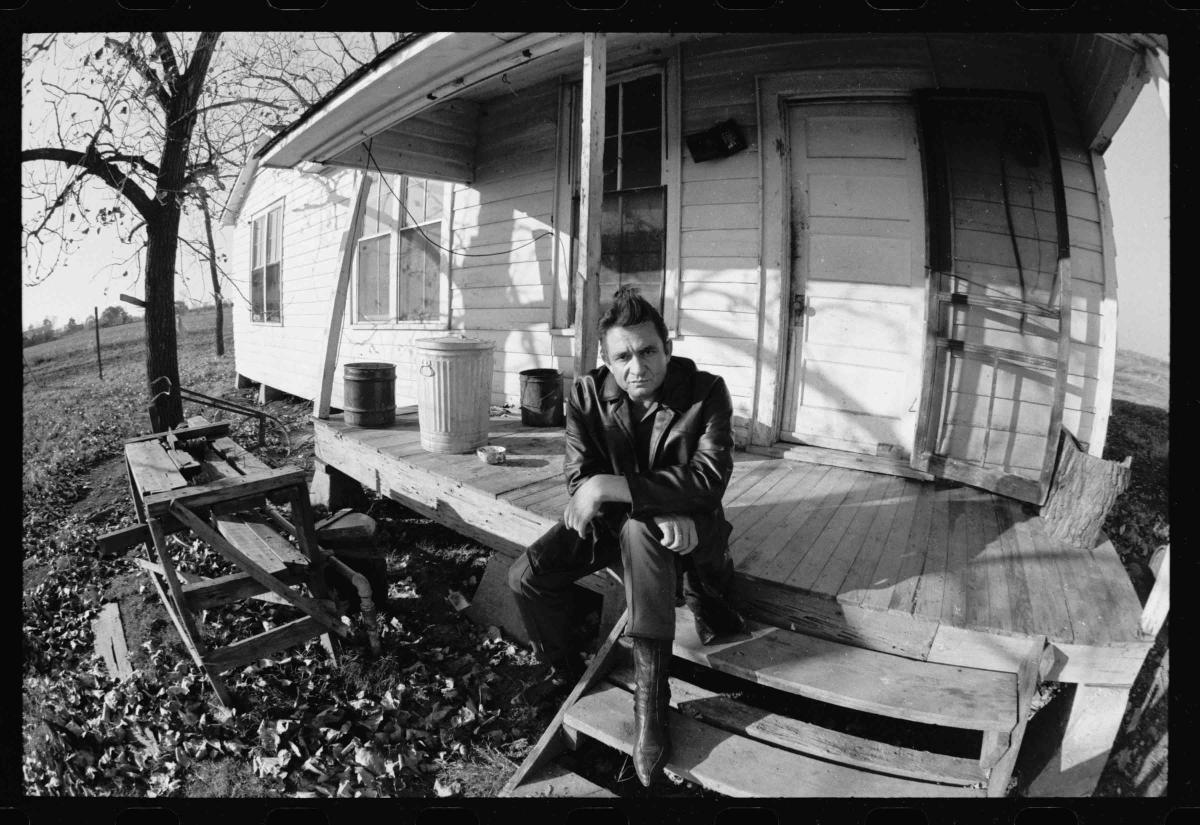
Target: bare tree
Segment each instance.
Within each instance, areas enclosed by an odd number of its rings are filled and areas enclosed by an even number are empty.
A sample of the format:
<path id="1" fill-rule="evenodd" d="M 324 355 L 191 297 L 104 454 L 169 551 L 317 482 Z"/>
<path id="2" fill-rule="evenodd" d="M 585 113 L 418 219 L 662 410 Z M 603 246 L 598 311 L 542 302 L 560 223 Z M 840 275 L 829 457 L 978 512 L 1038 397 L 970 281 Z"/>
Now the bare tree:
<path id="1" fill-rule="evenodd" d="M 176 425 L 182 420 L 174 315 L 175 266 L 180 218 L 185 190 L 203 171 L 190 163 L 191 141 L 210 65 L 221 33 L 204 32 L 192 38 L 157 32 L 105 38 L 99 49 L 85 56 L 85 64 L 95 71 L 85 82 L 43 80 L 43 86 L 56 94 L 51 114 L 56 124 L 50 145 L 23 148 L 22 163 L 47 162 L 61 167 L 44 179 L 41 213 L 26 230 L 26 255 L 32 243 L 43 247 L 43 233 L 55 237 L 59 252 L 69 249 L 70 224 L 88 220 L 86 181 L 99 181 L 120 196 L 117 207 L 130 206 L 137 213 L 137 223 L 130 233 L 141 228 L 144 237 L 146 358 L 148 387 L 153 398 L 150 417 L 156 430 Z M 102 224 L 116 218 L 107 206 L 97 217 Z M 36 44 L 43 52 L 55 50 L 44 42 Z M 25 57 L 31 64 L 38 58 L 27 49 Z"/>
<path id="2" fill-rule="evenodd" d="M 220 260 L 212 234 L 209 204 L 217 191 L 227 189 L 264 129 L 277 129 L 396 39 L 396 33 L 244 33 L 225 36 L 216 31 L 193 35 L 155 32 L 114 35 L 29 35 L 23 47 L 27 120 L 23 151 L 23 235 L 27 284 L 40 283 L 92 230 L 114 232 L 132 249 L 129 258 L 145 277 L 146 367 L 153 425 L 158 430 L 182 421 L 176 346 L 175 277 L 186 253 L 208 264 L 220 314 Z M 183 221 L 193 205 L 203 221 Z"/>

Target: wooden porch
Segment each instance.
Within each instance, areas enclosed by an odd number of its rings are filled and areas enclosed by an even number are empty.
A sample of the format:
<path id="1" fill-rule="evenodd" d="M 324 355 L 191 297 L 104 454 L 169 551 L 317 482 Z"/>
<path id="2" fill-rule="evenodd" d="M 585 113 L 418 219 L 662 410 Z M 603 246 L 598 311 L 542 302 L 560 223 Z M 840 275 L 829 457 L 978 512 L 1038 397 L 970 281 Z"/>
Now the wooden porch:
<path id="1" fill-rule="evenodd" d="M 1054 660 L 1043 665 L 1043 679 L 1128 688 L 1153 642 L 1138 630 L 1142 606 L 1111 543 L 1083 550 L 1050 537 L 1031 508 L 1013 500 L 958 484 L 921 481 L 873 472 L 738 452 L 725 502 L 737 575 L 736 599 L 753 618 L 789 630 L 924 661 L 1015 673 L 1031 639 L 1046 636 Z M 512 558 L 559 519 L 566 502 L 561 428 L 523 428 L 516 416 L 494 416 L 489 443 L 507 447 L 507 465 L 484 465 L 473 455 L 432 454 L 422 449 L 416 412 L 408 411 L 386 430 L 347 426 L 340 415 L 314 420 L 316 458 L 365 485 Z M 501 580 L 482 583 L 476 602 L 492 599 L 496 622 L 517 633 Z M 607 588 L 598 576 L 593 589 Z"/>

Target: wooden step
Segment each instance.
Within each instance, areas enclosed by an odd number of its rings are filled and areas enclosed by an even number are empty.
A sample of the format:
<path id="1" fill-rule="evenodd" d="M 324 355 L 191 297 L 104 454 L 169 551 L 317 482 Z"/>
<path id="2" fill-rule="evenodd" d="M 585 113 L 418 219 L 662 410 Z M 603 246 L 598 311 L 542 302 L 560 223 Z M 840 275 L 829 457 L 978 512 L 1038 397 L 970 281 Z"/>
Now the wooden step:
<path id="1" fill-rule="evenodd" d="M 759 684 L 847 708 L 915 722 L 985 731 L 1012 731 L 1018 720 L 1016 675 L 921 661 L 819 639 L 768 625 L 747 622 L 748 632 L 704 647 L 696 636 L 691 611 L 681 607 L 676 610 L 676 636 L 673 653 L 681 658 Z"/>
<path id="2" fill-rule="evenodd" d="M 894 775 L 963 786 L 987 782 L 988 777 L 978 758 L 967 758 L 903 747 L 865 738 L 760 709 L 675 677 L 670 677 L 671 706 L 691 717 L 716 727 L 774 746 L 843 764 Z M 634 672 L 628 652 L 624 653 L 614 670 L 606 677 L 609 682 L 631 692 L 634 688 Z"/>
<path id="3" fill-rule="evenodd" d="M 508 796 L 520 798 L 553 797 L 592 798 L 613 798 L 617 795 L 564 767 L 557 760 L 552 762 L 512 791 Z"/>
<path id="4" fill-rule="evenodd" d="M 673 747 L 668 770 L 723 795 L 738 797 L 795 797 L 830 796 L 897 797 L 915 796 L 982 797 L 986 789 L 930 783 L 886 775 L 815 759 L 723 730 L 672 710 L 668 717 Z M 631 755 L 634 739 L 633 695 L 623 688 L 603 682 L 567 709 L 563 725 Z"/>

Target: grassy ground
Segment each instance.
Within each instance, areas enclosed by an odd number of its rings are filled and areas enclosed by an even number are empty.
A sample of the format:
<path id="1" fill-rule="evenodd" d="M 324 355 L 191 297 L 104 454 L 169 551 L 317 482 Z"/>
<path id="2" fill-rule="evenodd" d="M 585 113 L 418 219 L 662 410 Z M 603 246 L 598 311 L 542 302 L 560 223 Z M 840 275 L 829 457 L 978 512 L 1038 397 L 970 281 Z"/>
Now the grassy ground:
<path id="1" fill-rule="evenodd" d="M 459 615 L 454 603 L 471 598 L 489 551 L 385 499 L 368 502 L 387 549 L 389 609 L 383 629 L 383 655 L 374 661 L 352 645 L 334 668 L 314 642 L 233 674 L 229 686 L 246 701 L 233 714 L 220 710 L 183 648 L 147 579 L 127 555 L 104 559 L 94 548 L 95 535 L 133 521 L 121 457 L 121 443 L 148 427 L 140 322 L 102 331 L 103 381 L 96 374 L 94 336 L 88 331 L 25 350 L 23 453 L 24 610 L 23 649 L 25 790 L 27 794 L 215 796 L 490 796 L 497 791 L 540 734 L 557 708 L 530 688 L 541 673 L 528 654 L 493 628 L 476 627 Z M 1134 455 L 1133 482 L 1105 524 L 1143 597 L 1151 582 L 1146 565 L 1154 548 L 1169 541 L 1167 506 L 1166 366 L 1159 361 L 1121 355 L 1106 458 Z M 1166 745 L 1166 630 L 1133 689 L 1127 717 L 1098 791 L 1104 795 L 1143 796 L 1164 793 Z M 181 383 L 189 389 L 253 405 L 254 390 L 234 390 L 231 330 L 224 359 L 213 355 L 212 311 L 192 313 L 180 344 Z M 285 397 L 264 406 L 289 432 L 271 427 L 261 457 L 270 465 L 313 466 L 309 403 Z M 109 677 L 93 655 L 90 622 L 105 601 L 117 601 L 137 675 L 122 685 Z M 215 642 L 290 618 L 285 609 L 247 601 L 238 610 L 210 611 L 202 626 Z M 582 771 L 621 793 L 641 794 L 626 759 L 598 746 L 575 754 Z M 177 545 L 181 566 L 210 574 L 223 572 L 213 553 L 197 542 Z M 256 423 L 233 417 L 233 436 L 247 446 L 255 444 Z M 186 413 L 225 417 L 210 409 L 186 404 Z M 695 794 L 686 784 L 658 793 Z"/>

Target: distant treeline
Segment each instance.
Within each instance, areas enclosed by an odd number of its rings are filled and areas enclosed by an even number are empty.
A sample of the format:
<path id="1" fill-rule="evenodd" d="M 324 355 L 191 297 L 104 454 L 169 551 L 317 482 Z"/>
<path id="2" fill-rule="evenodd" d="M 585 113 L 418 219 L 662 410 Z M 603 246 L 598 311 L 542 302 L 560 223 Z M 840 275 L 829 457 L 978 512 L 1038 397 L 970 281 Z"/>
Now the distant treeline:
<path id="1" fill-rule="evenodd" d="M 23 348 L 55 340 L 82 330 L 92 330 L 96 322 L 94 315 L 87 315 L 81 324 L 74 316 L 63 327 L 55 327 L 50 318 L 45 318 L 40 325 L 31 324 L 23 332 Z M 140 319 L 130 315 L 124 307 L 118 304 L 104 308 L 99 314 L 99 323 L 101 328 L 118 326 Z M 189 308 L 183 301 L 176 302 L 176 315 L 184 315 L 191 312 L 215 309 L 215 304 L 203 304 Z M 222 301 L 222 305 L 227 308 L 232 306 L 232 301 Z"/>

